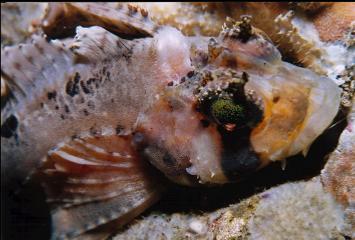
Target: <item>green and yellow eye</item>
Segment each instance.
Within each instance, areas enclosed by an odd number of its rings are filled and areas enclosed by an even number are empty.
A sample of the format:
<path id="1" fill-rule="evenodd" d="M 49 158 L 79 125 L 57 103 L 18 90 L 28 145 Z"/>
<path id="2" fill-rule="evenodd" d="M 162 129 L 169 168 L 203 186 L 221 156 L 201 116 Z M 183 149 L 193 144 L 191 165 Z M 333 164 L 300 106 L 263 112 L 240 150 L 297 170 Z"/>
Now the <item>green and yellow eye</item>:
<path id="1" fill-rule="evenodd" d="M 223 124 L 233 123 L 239 125 L 239 124 L 243 124 L 245 121 L 245 107 L 239 104 L 236 104 L 233 100 L 229 99 L 219 99 L 212 103 L 211 108 L 211 112 L 213 116 L 218 123 Z"/>

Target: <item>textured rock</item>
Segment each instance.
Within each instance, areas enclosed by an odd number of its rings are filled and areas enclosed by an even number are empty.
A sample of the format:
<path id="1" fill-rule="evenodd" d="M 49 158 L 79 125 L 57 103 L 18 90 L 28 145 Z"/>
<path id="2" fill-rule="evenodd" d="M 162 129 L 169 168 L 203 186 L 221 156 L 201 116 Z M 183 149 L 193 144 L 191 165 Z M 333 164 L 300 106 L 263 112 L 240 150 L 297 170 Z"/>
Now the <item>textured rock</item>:
<path id="1" fill-rule="evenodd" d="M 349 116 L 349 124 L 340 137 L 337 149 L 331 154 L 327 163 L 321 174 L 321 179 L 326 191 L 331 193 L 338 202 L 344 206 L 347 224 L 344 228 L 343 231 L 355 238 L 355 234 L 354 230 L 355 226 L 355 158 L 355 108 L 353 104 L 352 112 Z"/>
<path id="2" fill-rule="evenodd" d="M 120 232 L 113 238 L 114 240 L 127 239 L 215 239 L 221 240 L 228 239 L 261 239 L 265 240 L 290 239 L 345 239 L 345 235 L 342 231 L 345 226 L 344 217 L 341 205 L 335 202 L 331 194 L 325 192 L 318 176 L 306 182 L 288 183 L 271 189 L 231 206 L 208 213 L 197 214 L 189 213 L 184 213 L 166 214 L 155 212 L 143 218 L 138 219 L 124 230 Z"/>
<path id="3" fill-rule="evenodd" d="M 340 206 L 334 200 L 331 195 L 325 193 L 318 177 L 307 182 L 290 183 L 272 189 L 261 195 L 263 198 L 256 210 L 249 224 L 250 235 L 250 239 L 263 239 L 267 240 L 290 239 L 331 239 L 340 234 L 339 231 L 343 225 L 343 214 Z"/>

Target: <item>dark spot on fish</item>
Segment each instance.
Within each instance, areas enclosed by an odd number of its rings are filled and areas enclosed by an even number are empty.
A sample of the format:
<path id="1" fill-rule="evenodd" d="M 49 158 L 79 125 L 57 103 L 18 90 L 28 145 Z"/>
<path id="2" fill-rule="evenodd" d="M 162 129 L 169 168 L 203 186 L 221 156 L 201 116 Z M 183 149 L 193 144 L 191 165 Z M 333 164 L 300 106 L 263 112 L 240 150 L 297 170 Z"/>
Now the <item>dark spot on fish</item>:
<path id="1" fill-rule="evenodd" d="M 81 81 L 80 84 L 82 89 L 85 94 L 90 94 L 91 93 L 91 89 L 86 85 L 84 81 Z"/>
<path id="2" fill-rule="evenodd" d="M 97 90 L 99 88 L 99 84 L 102 82 L 102 78 L 98 77 L 99 78 L 91 78 L 88 80 L 88 84 L 92 85 L 91 84 L 95 86 Z M 90 80 L 90 84 L 89 82 Z"/>
<path id="3" fill-rule="evenodd" d="M 108 70 L 106 73 L 106 80 L 109 81 L 110 81 L 110 78 L 111 74 Z"/>
<path id="4" fill-rule="evenodd" d="M 57 106 L 56 104 L 55 109 L 58 110 L 59 108 L 58 104 Z"/>
<path id="5" fill-rule="evenodd" d="M 78 72 L 76 72 L 74 76 L 74 82 L 77 83 L 79 82 L 80 78 L 80 76 Z"/>
<path id="6" fill-rule="evenodd" d="M 26 58 L 31 64 L 33 61 L 33 57 L 31 56 L 26 57 Z"/>
<path id="7" fill-rule="evenodd" d="M 195 72 L 193 71 L 191 71 L 187 73 L 187 77 L 191 78 L 191 76 L 192 78 Z"/>
<path id="8" fill-rule="evenodd" d="M 173 81 L 171 81 L 166 85 L 169 86 L 173 86 Z"/>
<path id="9" fill-rule="evenodd" d="M 168 166 L 174 166 L 176 165 L 176 161 L 175 158 L 170 155 L 171 154 L 165 153 L 162 159 L 164 163 Z"/>
<path id="10" fill-rule="evenodd" d="M 73 140 L 78 138 L 79 137 L 75 134 L 71 136 L 72 141 Z"/>
<path id="11" fill-rule="evenodd" d="M 103 45 L 98 45 L 98 48 L 102 51 L 104 51 L 104 49 Z"/>
<path id="12" fill-rule="evenodd" d="M 18 70 L 22 69 L 21 68 L 21 67 L 20 63 L 16 62 L 14 64 L 14 68 Z"/>
<path id="13" fill-rule="evenodd" d="M 206 79 L 202 79 L 200 83 L 202 87 L 205 87 L 207 84 L 207 80 Z"/>
<path id="14" fill-rule="evenodd" d="M 183 76 L 180 81 L 180 83 L 184 83 L 186 80 L 185 76 L 184 78 Z"/>
<path id="15" fill-rule="evenodd" d="M 55 100 L 57 95 L 56 91 L 52 91 L 54 92 L 48 92 L 47 95 L 48 100 L 54 99 Z"/>
<path id="16" fill-rule="evenodd" d="M 44 103 L 42 101 L 40 104 L 41 109 L 42 108 L 44 107 Z"/>
<path id="17" fill-rule="evenodd" d="M 70 96 L 72 97 L 78 94 L 79 92 L 79 84 L 80 76 L 78 72 L 76 72 L 73 78 L 74 79 L 69 80 L 66 86 L 66 93 Z"/>
<path id="18" fill-rule="evenodd" d="M 35 43 L 34 45 L 38 50 L 40 53 L 40 54 L 44 55 L 44 49 L 41 47 L 40 47 L 38 43 Z"/>
<path id="19" fill-rule="evenodd" d="M 86 108 L 85 110 L 84 108 L 83 112 L 86 117 L 87 115 L 88 117 L 89 113 Z"/>
<path id="20" fill-rule="evenodd" d="M 91 84 L 94 84 L 96 80 L 95 78 L 89 78 L 86 83 L 88 86 L 91 86 Z"/>
<path id="21" fill-rule="evenodd" d="M 274 96 L 272 101 L 274 102 L 272 103 L 277 103 L 280 99 L 280 97 L 278 96 Z"/>
<path id="22" fill-rule="evenodd" d="M 65 105 L 64 108 L 66 113 L 70 113 L 70 111 L 68 105 Z"/>
<path id="23" fill-rule="evenodd" d="M 12 137 L 15 133 L 17 129 L 18 125 L 18 121 L 17 119 L 14 115 L 10 115 L 5 121 L 1 127 L 1 137 L 8 138 Z"/>
<path id="24" fill-rule="evenodd" d="M 61 114 L 60 117 L 63 121 L 65 118 L 63 114 Z"/>
<path id="25" fill-rule="evenodd" d="M 210 122 L 208 120 L 204 119 L 203 119 L 200 121 L 203 127 L 206 128 L 210 125 Z"/>
<path id="26" fill-rule="evenodd" d="M 115 131 L 116 129 L 116 134 L 119 135 L 121 134 L 124 129 L 125 128 L 121 125 L 117 125 Z"/>
<path id="27" fill-rule="evenodd" d="M 127 62 L 130 62 L 131 54 L 131 52 L 127 52 L 129 53 L 125 53 L 121 56 L 123 56 Z"/>
<path id="28" fill-rule="evenodd" d="M 112 103 L 114 103 L 114 99 L 112 97 L 111 102 Z"/>

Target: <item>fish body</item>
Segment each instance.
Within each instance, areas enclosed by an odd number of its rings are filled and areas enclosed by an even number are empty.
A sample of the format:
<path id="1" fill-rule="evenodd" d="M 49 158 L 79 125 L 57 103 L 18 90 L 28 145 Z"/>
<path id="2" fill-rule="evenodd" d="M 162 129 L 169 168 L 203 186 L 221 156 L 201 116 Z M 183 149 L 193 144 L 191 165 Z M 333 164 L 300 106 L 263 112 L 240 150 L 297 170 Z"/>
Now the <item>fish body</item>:
<path id="1" fill-rule="evenodd" d="M 18 165 L 16 160 L 12 162 L 5 162 L 5 172 L 7 164 L 13 164 L 9 169 L 18 169 L 20 175 L 27 175 L 34 166 L 38 166 L 38 161 L 43 158 L 50 149 L 58 144 L 58 139 L 64 140 L 85 132 L 107 132 L 107 134 L 116 134 L 117 130 L 132 132 L 139 113 L 143 111 L 155 97 L 159 90 L 159 85 L 163 84 L 167 79 L 173 79 L 172 74 L 179 74 L 174 72 L 166 73 L 166 69 L 159 61 L 164 61 L 153 54 L 162 54 L 154 50 L 155 44 L 153 38 L 129 42 L 119 38 L 99 27 L 94 27 L 90 29 L 78 28 L 79 34 L 85 34 L 85 31 L 93 32 L 98 39 L 88 39 L 88 41 L 96 41 L 100 44 L 107 37 L 107 49 L 89 49 L 96 46 L 90 46 L 83 58 L 91 58 L 92 63 L 74 63 L 74 53 L 63 50 L 63 46 L 50 45 L 42 38 L 35 38 L 33 47 L 28 45 L 21 47 L 23 55 L 19 60 L 21 65 L 29 68 L 22 71 L 32 71 L 35 66 L 25 58 L 26 54 L 32 54 L 26 51 L 35 51 L 37 61 L 42 61 L 44 71 L 35 73 L 34 78 L 43 78 L 35 82 L 42 85 L 35 89 L 26 89 L 26 96 L 19 96 L 19 103 L 14 106 L 9 114 L 17 123 L 15 137 L 3 138 L 2 156 L 6 159 L 26 159 L 29 168 L 26 169 Z M 3 68 L 12 67 L 7 65 L 17 60 L 11 60 L 3 63 Z M 143 78 L 139 75 L 141 71 L 146 73 Z M 43 48 L 43 56 L 37 48 Z M 8 54 L 5 48 L 4 59 Z M 23 74 L 20 69 L 19 74 Z M 48 83 L 46 79 L 51 79 Z"/>
<path id="2" fill-rule="evenodd" d="M 49 40 L 42 36 L 34 36 L 31 43 L 1 49 L 1 73 L 14 95 L 2 111 L 1 141 L 2 187 L 12 190 L 33 174 L 38 174 L 53 209 L 52 218 L 54 229 L 53 238 L 63 239 L 75 237 L 114 221 L 119 225 L 125 224 L 157 200 L 161 192 L 159 177 L 154 176 L 153 166 L 174 182 L 185 185 L 220 184 L 239 180 L 274 161 L 279 161 L 301 152 L 306 153 L 310 145 L 331 123 L 337 112 L 340 101 L 340 90 L 330 79 L 318 76 L 310 71 L 282 61 L 280 53 L 264 33 L 252 28 L 246 18 L 223 28 L 219 37 L 187 37 L 174 28 L 165 26 L 147 30 L 146 37 L 127 40 L 107 30 L 107 22 L 102 20 L 97 26 L 77 27 L 75 37 L 67 40 Z M 84 11 L 81 5 L 66 4 L 76 14 Z M 103 18 L 92 13 L 88 7 L 90 19 Z"/>

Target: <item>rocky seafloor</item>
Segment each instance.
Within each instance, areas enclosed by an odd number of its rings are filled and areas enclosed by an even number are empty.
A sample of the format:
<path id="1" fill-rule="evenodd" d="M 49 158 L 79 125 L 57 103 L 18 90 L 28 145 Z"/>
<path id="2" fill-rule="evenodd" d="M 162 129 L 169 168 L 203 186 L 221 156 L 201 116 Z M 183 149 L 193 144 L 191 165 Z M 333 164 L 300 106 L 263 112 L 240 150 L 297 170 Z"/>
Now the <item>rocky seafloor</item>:
<path id="1" fill-rule="evenodd" d="M 136 3 L 148 10 L 153 19 L 161 24 L 168 24 L 178 28 L 188 35 L 217 35 L 227 15 L 236 18 L 244 14 L 252 15 L 254 25 L 266 32 L 279 48 L 285 60 L 306 67 L 331 78 L 344 88 L 343 105 L 348 117 L 344 115 L 315 142 L 306 158 L 295 157 L 287 160 L 286 167 L 283 171 L 281 165 L 277 163 L 259 172 L 243 182 L 216 188 L 186 188 L 173 185 L 156 205 L 123 229 L 111 236 L 112 239 L 280 239 L 355 239 L 355 233 L 355 110 L 353 106 L 354 76 L 354 35 L 355 7 L 353 3 L 211 3 Z M 10 45 L 26 41 L 32 30 L 31 24 L 43 15 L 46 3 L 1 3 L 1 46 Z M 2 96 L 6 88 L 2 83 Z M 108 3 L 115 7 L 117 3 Z"/>

